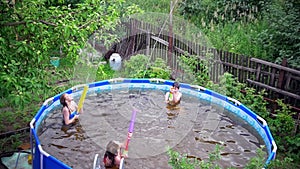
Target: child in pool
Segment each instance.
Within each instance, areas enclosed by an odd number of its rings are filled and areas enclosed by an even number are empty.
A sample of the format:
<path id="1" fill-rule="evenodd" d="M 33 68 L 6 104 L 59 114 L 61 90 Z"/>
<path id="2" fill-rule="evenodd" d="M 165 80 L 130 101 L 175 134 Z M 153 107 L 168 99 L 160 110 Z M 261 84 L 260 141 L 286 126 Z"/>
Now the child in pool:
<path id="1" fill-rule="evenodd" d="M 179 92 L 180 84 L 178 82 L 174 82 L 173 86 L 170 91 L 166 93 L 165 97 L 165 101 L 168 105 L 175 106 L 179 104 L 182 96 L 182 94 L 183 93 Z"/>
<path id="2" fill-rule="evenodd" d="M 73 99 L 70 94 L 65 93 L 63 94 L 62 94 L 60 98 L 60 102 L 62 105 L 63 106 L 62 111 L 63 117 L 63 121 L 65 125 L 68 125 L 75 122 L 76 118 L 77 120 L 79 116 L 79 114 L 77 114 L 82 112 L 82 108 L 81 110 L 77 110 L 78 108 L 77 104 L 73 101 Z"/>
<path id="3" fill-rule="evenodd" d="M 122 153 L 122 149 L 125 149 L 126 141 L 127 141 L 126 139 L 124 143 L 121 143 L 117 141 L 111 141 L 107 144 L 106 149 L 106 151 L 104 155 L 103 162 L 106 169 L 118 169 L 120 165 L 121 159 L 123 157 L 127 158 L 127 154 L 125 154 L 125 157 Z M 128 133 L 128 138 L 129 140 L 132 136 L 132 133 Z"/>

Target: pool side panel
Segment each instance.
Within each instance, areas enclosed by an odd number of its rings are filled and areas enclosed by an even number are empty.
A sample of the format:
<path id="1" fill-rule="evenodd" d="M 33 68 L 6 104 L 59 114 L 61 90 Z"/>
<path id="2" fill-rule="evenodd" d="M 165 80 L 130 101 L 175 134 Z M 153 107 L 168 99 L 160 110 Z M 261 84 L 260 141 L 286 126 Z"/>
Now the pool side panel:
<path id="1" fill-rule="evenodd" d="M 183 83 L 181 83 L 180 91 L 181 91 L 185 94 L 192 95 L 199 98 L 199 99 L 207 101 L 217 105 L 223 107 L 228 111 L 233 113 L 248 123 L 255 129 L 265 142 L 269 155 L 266 164 L 275 158 L 276 154 L 277 147 L 268 126 L 263 124 L 256 114 L 249 109 L 245 106 L 239 103 L 233 103 L 225 96 L 210 90 L 204 88 L 200 86 L 191 85 Z M 50 168 L 63 169 L 70 169 L 70 167 L 43 151 L 40 144 L 37 134 L 37 130 L 41 122 L 52 109 L 60 104 L 59 101 L 61 94 L 66 93 L 72 94 L 74 96 L 79 96 L 82 91 L 74 91 L 71 89 L 69 89 L 47 100 L 51 103 L 44 103 L 39 110 L 32 121 L 34 121 L 34 128 L 30 129 L 35 140 L 35 146 L 32 146 L 32 150 L 34 148 L 33 164 L 33 168 L 38 169 L 46 169 Z M 88 84 L 89 88 L 88 93 L 99 93 L 103 91 L 107 91 L 123 89 L 125 88 L 129 90 L 136 88 L 143 89 L 148 89 L 157 90 L 168 91 L 175 81 L 171 81 L 162 79 L 125 79 L 120 78 L 114 79 L 106 80 Z"/>

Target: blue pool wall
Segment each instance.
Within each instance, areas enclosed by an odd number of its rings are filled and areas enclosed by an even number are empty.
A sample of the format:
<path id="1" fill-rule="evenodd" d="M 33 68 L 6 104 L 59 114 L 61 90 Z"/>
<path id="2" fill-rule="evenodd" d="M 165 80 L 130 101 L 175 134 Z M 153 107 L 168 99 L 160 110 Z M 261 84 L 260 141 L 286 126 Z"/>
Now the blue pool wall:
<path id="1" fill-rule="evenodd" d="M 49 154 L 45 151 L 43 149 L 39 140 L 37 133 L 39 125 L 52 109 L 61 105 L 59 101 L 61 94 L 66 93 L 71 94 L 75 97 L 80 97 L 84 86 L 89 85 L 88 95 L 92 93 L 99 93 L 105 91 L 109 91 L 121 89 L 147 89 L 168 91 L 175 81 L 159 79 L 134 79 L 118 78 L 107 80 L 86 84 L 78 85 L 71 88 L 46 100 L 30 123 L 30 133 L 31 151 L 33 155 L 33 169 L 48 169 L 52 168 L 61 169 L 70 169 L 71 167 L 65 164 Z M 263 140 L 267 149 L 268 157 L 266 160 L 266 165 L 276 157 L 277 146 L 273 138 L 266 121 L 235 99 L 225 96 L 213 91 L 200 86 L 181 83 L 180 90 L 183 94 L 190 95 L 224 108 L 253 127 Z"/>

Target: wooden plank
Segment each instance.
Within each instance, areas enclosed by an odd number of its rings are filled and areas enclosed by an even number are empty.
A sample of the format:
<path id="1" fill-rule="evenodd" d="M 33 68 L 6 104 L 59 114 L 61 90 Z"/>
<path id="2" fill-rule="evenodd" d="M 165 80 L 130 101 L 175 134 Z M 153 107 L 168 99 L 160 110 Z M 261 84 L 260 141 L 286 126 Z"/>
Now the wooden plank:
<path id="1" fill-rule="evenodd" d="M 247 67 L 249 63 L 249 58 L 247 56 L 243 56 L 243 61 L 242 66 Z M 246 80 L 249 73 L 249 71 L 245 70 L 243 72 L 243 82 L 246 83 Z"/>
<path id="2" fill-rule="evenodd" d="M 222 64 L 227 66 L 234 67 L 238 68 L 239 69 L 245 70 L 249 72 L 256 72 L 256 69 L 251 68 L 242 66 L 236 65 L 229 63 L 225 62 L 221 62 Z M 217 62 L 219 62 L 218 60 Z"/>
<path id="3" fill-rule="evenodd" d="M 248 79 L 253 79 L 252 74 L 253 76 L 253 72 L 249 71 L 248 70 L 248 74 L 247 79 Z M 250 60 L 248 64 L 250 65 L 248 67 L 253 69 L 254 65 L 253 67 L 254 62 Z M 249 83 L 248 83 L 250 87 L 252 87 L 256 89 L 256 88 L 253 84 Z M 247 80 L 246 81 L 249 82 Z"/>
<path id="4" fill-rule="evenodd" d="M 232 53 L 230 52 L 228 52 L 228 61 L 231 65 L 232 63 Z M 228 72 L 232 74 L 233 76 L 232 67 L 229 66 L 228 68 Z"/>
<path id="5" fill-rule="evenodd" d="M 286 82 L 284 88 L 284 90 L 289 90 L 290 83 L 291 79 L 291 74 L 289 73 L 287 73 L 287 77 Z"/>
<path id="6" fill-rule="evenodd" d="M 177 70 L 178 68 L 178 64 L 177 66 L 178 62 L 178 57 L 180 57 L 176 54 L 179 53 L 175 50 L 175 46 L 179 46 L 180 42 L 180 39 L 181 37 L 175 34 L 174 35 L 174 49 L 173 53 L 175 53 L 173 55 L 174 59 L 173 57 L 174 63 L 174 70 Z"/>
<path id="7" fill-rule="evenodd" d="M 300 101 L 300 96 L 293 93 L 288 92 L 281 89 L 270 86 L 262 83 L 258 82 L 248 79 L 247 80 L 248 82 L 255 85 L 271 90 L 276 92 L 282 94 L 292 97 L 296 99 L 299 99 Z"/>
<path id="8" fill-rule="evenodd" d="M 243 77 L 244 71 L 240 69 L 238 69 L 238 80 L 239 82 L 243 82 L 244 81 Z M 238 65 L 242 66 L 243 64 L 243 60 L 244 56 L 243 55 L 239 55 L 238 61 Z"/>
<path id="9" fill-rule="evenodd" d="M 236 54 L 235 59 L 235 63 L 236 65 L 240 65 L 239 62 L 239 56 L 240 55 Z M 239 70 L 237 67 L 235 71 L 236 71 L 236 76 L 239 81 Z"/>
<path id="10" fill-rule="evenodd" d="M 284 79 L 285 71 L 281 69 L 279 75 L 279 79 L 277 85 L 278 88 L 282 89 L 284 83 Z M 287 61 L 285 58 L 282 62 L 282 65 L 285 66 L 287 65 Z"/>
<path id="11" fill-rule="evenodd" d="M 224 62 L 221 62 L 225 60 L 221 58 L 223 58 L 223 52 L 221 49 L 219 52 L 220 59 L 218 61 L 217 59 L 217 64 L 218 62 L 220 67 L 219 70 L 222 76 L 223 74 L 224 76 L 224 71 L 225 73 L 224 69 L 224 65 L 222 63 Z"/>
<path id="12" fill-rule="evenodd" d="M 234 64 L 235 64 L 235 53 L 232 53 L 231 51 L 231 63 Z M 231 71 L 234 76 L 235 78 L 236 76 L 236 72 L 235 74 L 236 68 L 235 67 L 231 67 Z"/>
<path id="13" fill-rule="evenodd" d="M 155 36 L 151 36 L 151 38 L 160 43 L 166 46 L 170 45 L 169 44 L 168 42 L 160 38 Z"/>
<path id="14" fill-rule="evenodd" d="M 292 73 L 300 76 L 300 71 L 293 69 L 280 65 L 269 62 L 255 58 L 251 58 L 251 61 L 257 62 L 263 64 L 268 65 L 275 68 L 289 72 L 290 72 Z"/>
<path id="15" fill-rule="evenodd" d="M 274 86 L 275 82 L 274 79 L 275 81 L 275 73 L 276 71 L 274 67 L 272 67 L 272 70 L 271 77 L 269 85 L 272 86 Z"/>
<path id="16" fill-rule="evenodd" d="M 234 53 L 230 52 L 229 51 L 230 57 L 230 63 L 233 64 L 234 64 Z M 235 68 L 234 67 L 230 67 L 230 73 L 235 77 L 236 77 L 234 71 Z"/>
<path id="17" fill-rule="evenodd" d="M 223 49 L 222 51 L 221 49 L 219 53 L 220 57 L 220 60 L 222 72 L 222 76 L 225 72 L 225 67 L 224 69 L 225 65 L 221 63 L 225 62 L 224 53 Z"/>
<path id="18" fill-rule="evenodd" d="M 239 65 L 237 64 L 238 58 L 238 54 L 234 54 L 233 57 L 234 55 L 233 60 L 234 64 Z M 238 68 L 234 68 L 234 73 L 235 77 L 238 77 Z"/>
<path id="19" fill-rule="evenodd" d="M 258 64 L 256 71 L 256 81 L 260 81 L 260 74 L 261 68 L 261 64 Z"/>
<path id="20" fill-rule="evenodd" d="M 228 66 L 229 65 L 225 64 L 224 63 L 228 63 L 228 52 L 224 51 L 223 52 L 224 56 L 223 54 L 224 58 L 224 62 L 223 62 L 224 68 L 224 73 L 227 72 L 228 72 Z"/>
<path id="21" fill-rule="evenodd" d="M 217 53 L 218 53 L 216 49 L 214 49 L 213 52 L 213 70 L 215 75 L 214 76 L 214 82 L 218 82 L 218 77 L 219 79 L 218 74 L 219 74 L 218 70 L 218 66 L 217 62 L 216 62 L 218 58 Z"/>
<path id="22" fill-rule="evenodd" d="M 150 36 L 150 31 L 147 31 L 146 40 L 146 55 L 149 56 L 150 56 L 150 41 L 151 37 L 150 39 L 151 34 Z"/>

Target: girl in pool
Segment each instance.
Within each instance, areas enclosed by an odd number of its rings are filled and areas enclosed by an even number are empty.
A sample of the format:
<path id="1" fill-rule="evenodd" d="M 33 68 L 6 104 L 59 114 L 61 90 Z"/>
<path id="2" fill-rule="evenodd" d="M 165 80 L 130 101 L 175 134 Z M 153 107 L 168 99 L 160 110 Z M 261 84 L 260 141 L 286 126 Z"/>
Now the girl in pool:
<path id="1" fill-rule="evenodd" d="M 77 110 L 78 108 L 77 104 L 74 102 L 72 96 L 66 93 L 65 93 L 61 95 L 60 100 L 61 105 L 62 103 L 63 109 L 62 107 L 63 121 L 65 125 L 68 125 L 74 123 L 76 119 L 78 119 L 79 114 L 77 113 L 81 113 L 82 110 Z"/>
<path id="2" fill-rule="evenodd" d="M 168 105 L 175 106 L 179 104 L 182 96 L 182 94 L 183 93 L 179 92 L 180 84 L 178 82 L 174 82 L 173 86 L 170 91 L 166 93 L 165 97 L 165 101 Z"/>
<path id="3" fill-rule="evenodd" d="M 126 139 L 124 143 L 121 143 L 117 141 L 111 141 L 107 144 L 106 149 L 106 151 L 104 155 L 103 162 L 104 165 L 106 169 L 118 169 L 120 166 L 121 158 L 123 157 L 127 158 L 127 154 L 122 154 L 122 149 L 125 149 L 126 141 L 127 141 Z M 128 137 L 129 140 L 132 137 L 133 133 L 128 133 L 127 137 Z"/>

